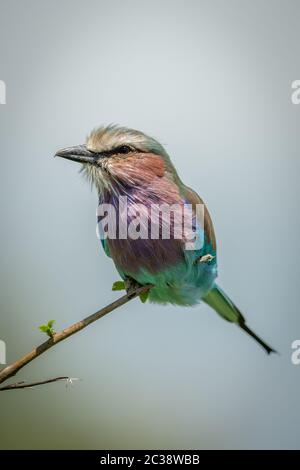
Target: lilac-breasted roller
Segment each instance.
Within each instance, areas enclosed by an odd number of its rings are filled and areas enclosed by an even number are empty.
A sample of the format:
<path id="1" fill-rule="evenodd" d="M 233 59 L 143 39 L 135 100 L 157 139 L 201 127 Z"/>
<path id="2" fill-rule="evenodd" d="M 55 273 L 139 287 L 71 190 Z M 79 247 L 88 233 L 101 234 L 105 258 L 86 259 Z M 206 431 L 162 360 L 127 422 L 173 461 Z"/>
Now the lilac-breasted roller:
<path id="1" fill-rule="evenodd" d="M 254 333 L 247 325 L 244 317 L 238 308 L 216 283 L 217 271 L 216 242 L 213 225 L 208 210 L 197 193 L 182 182 L 164 147 L 155 139 L 146 135 L 142 132 L 124 127 L 112 125 L 93 129 L 85 144 L 59 150 L 56 155 L 82 164 L 82 171 L 96 188 L 99 196 L 99 207 L 112 207 L 115 218 L 115 230 L 107 231 L 101 240 L 106 254 L 112 258 L 119 273 L 129 287 L 135 283 L 141 285 L 152 284 L 148 297 L 150 301 L 162 304 L 168 303 L 185 306 L 196 305 L 202 300 L 210 306 L 224 319 L 239 326 L 257 341 L 268 354 L 275 351 Z M 175 230 L 175 221 L 184 220 L 177 215 L 184 216 L 186 207 L 190 211 L 192 223 L 189 229 L 183 228 L 181 238 Z M 120 237 L 121 225 L 125 223 L 128 229 L 135 222 L 136 206 L 143 215 L 135 227 L 134 236 L 129 236 L 129 230 Z M 172 216 L 168 213 L 169 219 L 161 212 L 154 222 L 153 206 L 161 208 L 175 208 Z M 187 245 L 187 230 L 192 230 L 198 243 Z M 169 237 L 164 235 L 163 230 L 168 219 L 170 225 Z M 151 227 L 159 228 L 156 238 L 152 236 Z M 120 203 L 126 196 L 126 213 L 125 205 Z M 112 222 L 112 214 L 105 222 Z M 98 211 L 98 222 L 103 220 Z M 199 215 L 197 207 L 203 208 Z M 146 231 L 141 226 L 147 225 Z M 182 221 L 181 228 L 185 227 Z"/>

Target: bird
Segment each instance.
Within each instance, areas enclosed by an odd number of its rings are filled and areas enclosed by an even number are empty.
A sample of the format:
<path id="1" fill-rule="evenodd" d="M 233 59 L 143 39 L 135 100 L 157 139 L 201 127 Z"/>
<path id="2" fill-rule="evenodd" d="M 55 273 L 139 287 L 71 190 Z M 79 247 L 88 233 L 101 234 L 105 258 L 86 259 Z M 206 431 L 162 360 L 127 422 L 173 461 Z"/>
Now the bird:
<path id="1" fill-rule="evenodd" d="M 57 151 L 54 157 L 60 157 L 81 164 L 81 171 L 97 192 L 98 202 L 97 219 L 101 242 L 106 255 L 112 259 L 119 274 L 123 280 L 129 294 L 138 286 L 152 285 L 148 292 L 148 300 L 153 303 L 186 306 L 196 306 L 202 301 L 207 304 L 224 319 L 236 325 L 249 335 L 269 354 L 277 352 L 250 329 L 242 312 L 216 282 L 217 274 L 217 254 L 216 239 L 212 220 L 206 205 L 197 193 L 182 182 L 168 153 L 159 141 L 140 131 L 114 124 L 94 128 L 83 144 L 64 148 Z M 115 218 L 114 230 L 104 236 L 103 219 L 103 206 L 112 207 Z M 175 236 L 175 216 L 184 214 L 186 209 L 191 221 L 189 228 L 183 228 L 182 218 L 177 220 L 181 220 L 182 236 Z M 157 216 L 154 222 L 152 209 L 154 207 L 175 207 L 174 216 L 167 219 L 165 214 Z M 164 237 L 162 232 L 168 221 L 170 225 L 170 236 Z M 144 217 L 134 220 L 133 214 L 137 206 Z M 127 225 L 128 234 L 120 236 L 121 223 Z M 149 229 L 152 225 L 157 228 L 156 237 L 150 237 Z M 129 228 L 133 224 L 134 237 L 128 236 Z M 126 211 L 121 203 L 126 198 Z M 113 219 L 106 216 L 106 224 Z M 202 207 L 200 214 L 196 207 Z"/>

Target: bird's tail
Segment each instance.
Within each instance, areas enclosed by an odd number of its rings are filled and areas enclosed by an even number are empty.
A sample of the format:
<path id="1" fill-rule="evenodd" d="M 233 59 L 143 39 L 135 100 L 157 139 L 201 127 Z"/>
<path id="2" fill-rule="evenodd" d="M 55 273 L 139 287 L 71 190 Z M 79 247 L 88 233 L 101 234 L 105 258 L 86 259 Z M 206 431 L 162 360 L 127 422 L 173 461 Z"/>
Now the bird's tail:
<path id="1" fill-rule="evenodd" d="M 240 311 L 225 293 L 221 289 L 218 285 L 215 284 L 208 294 L 202 300 L 211 307 L 222 317 L 226 320 L 234 323 L 238 325 L 261 345 L 268 354 L 277 352 L 265 343 L 262 339 L 257 336 L 246 324 L 245 318 Z"/>

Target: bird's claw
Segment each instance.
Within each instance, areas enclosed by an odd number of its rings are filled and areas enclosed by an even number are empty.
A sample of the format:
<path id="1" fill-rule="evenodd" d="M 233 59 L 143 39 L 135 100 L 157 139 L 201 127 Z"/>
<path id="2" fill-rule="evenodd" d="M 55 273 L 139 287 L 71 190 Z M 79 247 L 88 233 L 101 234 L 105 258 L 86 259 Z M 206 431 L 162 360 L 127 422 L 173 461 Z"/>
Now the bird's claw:
<path id="1" fill-rule="evenodd" d="M 131 278 L 127 278 L 125 281 L 125 288 L 128 296 L 131 297 L 135 295 L 135 292 L 137 288 L 141 287 L 141 283 L 140 285 L 138 282 Z"/>
<path id="2" fill-rule="evenodd" d="M 208 263 L 212 261 L 212 260 L 216 257 L 210 254 L 206 254 L 206 255 L 199 257 L 195 260 L 194 264 L 203 263 Z"/>

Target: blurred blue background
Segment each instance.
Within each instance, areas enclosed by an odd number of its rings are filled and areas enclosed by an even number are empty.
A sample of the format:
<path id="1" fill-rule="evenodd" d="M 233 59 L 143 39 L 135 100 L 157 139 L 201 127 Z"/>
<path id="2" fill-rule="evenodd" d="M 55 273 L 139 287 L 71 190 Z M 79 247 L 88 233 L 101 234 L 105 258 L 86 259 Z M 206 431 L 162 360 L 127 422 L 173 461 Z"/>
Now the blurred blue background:
<path id="1" fill-rule="evenodd" d="M 160 307 L 135 300 L 48 352 L 23 370 L 16 379 L 36 380 L 63 374 L 82 379 L 71 389 L 60 383 L 29 390 L 3 392 L 0 397 L 0 448 L 87 448 L 223 449 L 236 448 L 300 448 L 299 368 L 291 363 L 291 342 L 300 337 L 299 300 L 299 149 L 300 106 L 291 104 L 291 81 L 299 79 L 300 7 L 299 1 L 191 1 L 138 1 L 0 0 L 0 78 L 7 83 L 7 104 L 0 106 L 1 193 L 0 338 L 7 343 L 7 362 L 11 362 L 45 339 L 37 326 L 55 317 L 57 330 L 65 327 L 118 297 L 110 288 L 118 276 L 111 260 L 104 255 L 95 236 L 97 198 L 79 174 L 77 166 L 52 157 L 58 148 L 82 143 L 93 126 L 114 122 L 143 130 L 164 143 L 185 183 L 196 189 L 207 202 L 215 224 L 219 254 L 219 282 L 246 315 L 250 326 L 281 353 L 269 357 L 241 331 L 222 320 L 205 305 L 195 308 Z"/>

